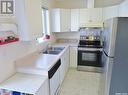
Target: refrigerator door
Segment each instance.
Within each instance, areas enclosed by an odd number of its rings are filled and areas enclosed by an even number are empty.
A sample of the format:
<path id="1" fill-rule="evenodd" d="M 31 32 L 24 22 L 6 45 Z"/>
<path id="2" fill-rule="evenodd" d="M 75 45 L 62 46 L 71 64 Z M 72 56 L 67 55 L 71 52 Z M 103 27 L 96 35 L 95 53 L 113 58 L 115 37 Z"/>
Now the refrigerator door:
<path id="1" fill-rule="evenodd" d="M 104 23 L 103 39 L 104 39 L 104 50 L 107 55 L 107 56 L 112 57 L 114 57 L 115 46 L 116 34 L 117 30 L 118 18 L 114 18 L 112 19 L 106 20 Z"/>
<path id="2" fill-rule="evenodd" d="M 105 53 L 103 53 L 102 58 L 102 62 L 104 66 L 103 71 L 103 73 L 101 75 L 101 91 L 100 95 L 109 95 L 110 85 L 111 78 L 113 65 L 113 58 L 108 57 Z"/>
<path id="3" fill-rule="evenodd" d="M 124 17 L 126 18 L 119 18 L 118 21 L 118 26 L 117 33 L 115 51 L 114 62 L 112 72 L 111 80 L 110 91 L 109 95 L 128 95 L 128 17 Z"/>

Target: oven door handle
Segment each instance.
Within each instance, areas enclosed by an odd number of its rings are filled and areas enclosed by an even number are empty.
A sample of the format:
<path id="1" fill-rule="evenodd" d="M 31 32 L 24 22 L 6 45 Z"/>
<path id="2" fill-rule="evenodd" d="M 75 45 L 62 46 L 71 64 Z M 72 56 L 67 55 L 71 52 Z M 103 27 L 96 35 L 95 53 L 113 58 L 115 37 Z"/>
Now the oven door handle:
<path id="1" fill-rule="evenodd" d="M 78 51 L 101 51 L 102 53 L 103 49 L 101 48 L 78 48 Z"/>

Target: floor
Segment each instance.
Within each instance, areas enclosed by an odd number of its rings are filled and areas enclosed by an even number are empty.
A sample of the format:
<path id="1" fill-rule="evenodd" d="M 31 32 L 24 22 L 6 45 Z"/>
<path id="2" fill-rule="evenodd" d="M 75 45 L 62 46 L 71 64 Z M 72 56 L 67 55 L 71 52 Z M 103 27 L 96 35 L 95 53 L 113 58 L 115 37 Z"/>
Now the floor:
<path id="1" fill-rule="evenodd" d="M 100 90 L 99 88 L 100 84 L 100 73 L 96 73 L 88 72 L 78 71 L 75 69 L 70 69 L 66 76 L 66 77 L 63 83 L 60 91 L 60 95 L 98 95 L 98 94 Z"/>

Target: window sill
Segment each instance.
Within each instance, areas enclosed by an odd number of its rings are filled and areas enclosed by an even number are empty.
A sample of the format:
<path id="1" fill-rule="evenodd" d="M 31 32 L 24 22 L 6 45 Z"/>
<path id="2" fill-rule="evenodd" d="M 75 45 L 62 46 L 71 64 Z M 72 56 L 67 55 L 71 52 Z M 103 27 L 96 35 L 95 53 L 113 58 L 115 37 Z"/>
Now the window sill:
<path id="1" fill-rule="evenodd" d="M 41 43 L 49 42 L 51 40 L 49 39 L 38 38 L 37 41 L 38 44 L 43 44 Z"/>

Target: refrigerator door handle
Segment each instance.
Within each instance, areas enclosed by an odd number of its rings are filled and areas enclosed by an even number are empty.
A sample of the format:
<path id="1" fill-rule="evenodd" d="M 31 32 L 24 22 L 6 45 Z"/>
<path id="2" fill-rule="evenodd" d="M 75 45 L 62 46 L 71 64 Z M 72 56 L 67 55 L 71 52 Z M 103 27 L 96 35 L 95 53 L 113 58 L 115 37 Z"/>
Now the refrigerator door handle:
<path id="1" fill-rule="evenodd" d="M 103 50 L 103 52 L 106 56 L 110 58 L 114 58 L 115 57 L 108 56 L 106 52 Z"/>

